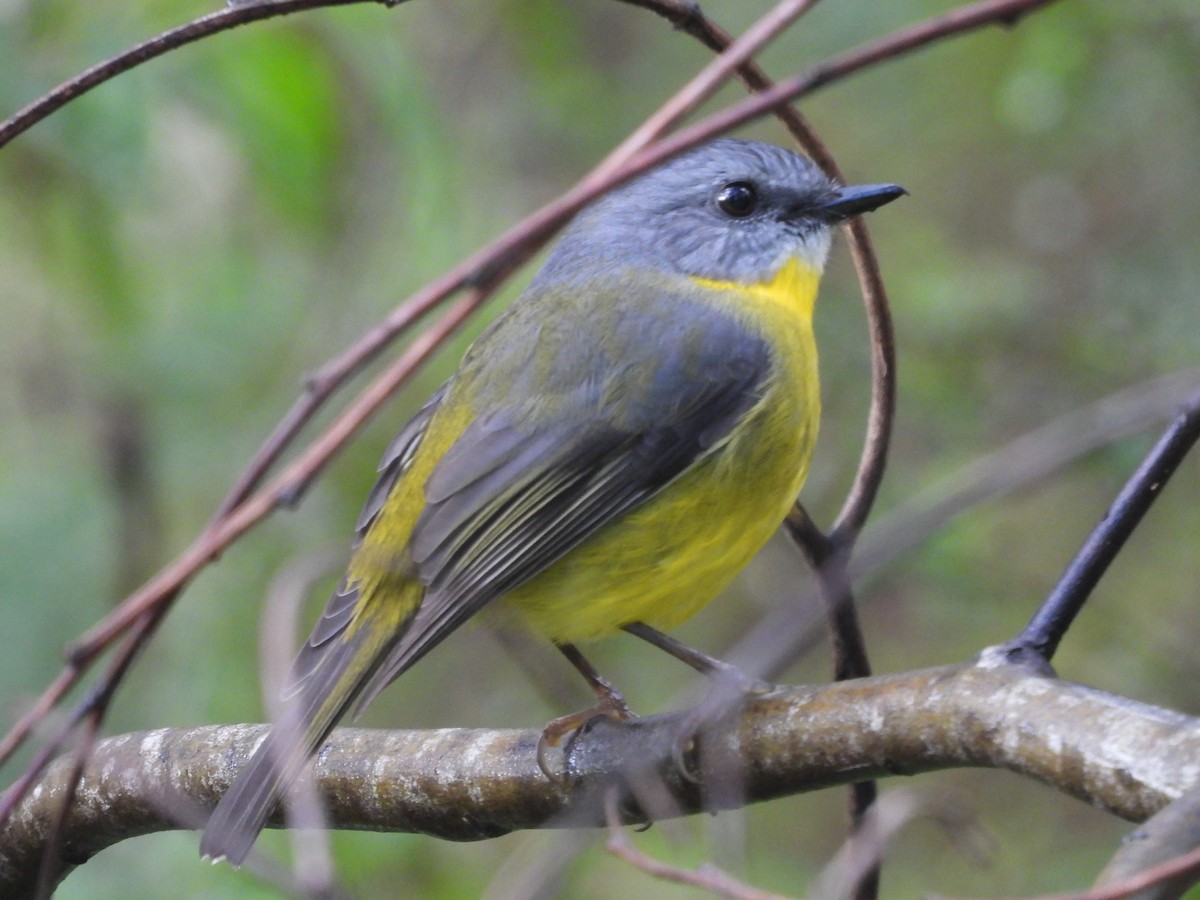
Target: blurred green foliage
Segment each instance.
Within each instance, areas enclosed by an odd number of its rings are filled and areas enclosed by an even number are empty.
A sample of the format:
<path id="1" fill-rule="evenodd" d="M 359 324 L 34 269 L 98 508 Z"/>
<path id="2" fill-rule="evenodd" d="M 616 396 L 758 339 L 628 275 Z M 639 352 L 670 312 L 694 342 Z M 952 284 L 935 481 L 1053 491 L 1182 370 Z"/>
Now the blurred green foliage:
<path id="1" fill-rule="evenodd" d="M 0 685 L 9 718 L 56 673 L 62 648 L 195 535 L 310 373 L 423 283 L 570 183 L 707 60 L 706 52 L 647 13 L 613 2 L 416 0 L 389 11 L 375 5 L 319 11 L 240 29 L 168 55 L 95 90 L 2 149 L 0 167 L 0 605 L 6 626 Z M 1111 391 L 1200 361 L 1200 191 L 1200 10 L 1185 0 L 1098 4 L 1066 0 L 1008 30 L 993 28 L 885 65 L 828 89 L 803 106 L 854 180 L 902 182 L 913 196 L 871 219 L 898 319 L 901 407 L 882 509 L 930 489 L 968 460 Z M 1148 445 L 1149 436 L 1123 441 L 1014 496 L 973 510 L 872 580 L 862 614 L 879 671 L 959 661 L 1020 628 Z M 107 727 L 114 730 L 260 718 L 256 631 L 262 601 L 278 572 L 344 544 L 385 440 L 454 364 L 461 338 L 343 454 L 297 510 L 262 525 L 192 585 L 121 693 Z M 1200 461 L 1191 458 L 1116 564 L 1057 660 L 1064 676 L 1197 714 Z M 917 823 L 903 838 L 885 872 L 885 896 L 1055 890 L 1087 884 L 1127 826 L 1004 772 L 954 772 L 905 783 L 903 789 L 946 793 L 993 835 L 992 864 L 983 867 L 936 828 Z M 339 867 L 362 896 L 530 896 L 535 872 L 561 897 L 688 896 L 603 855 L 600 836 L 532 834 L 467 846 L 401 835 L 336 835 Z M 636 839 L 650 852 L 684 864 L 710 856 L 761 887 L 800 894 L 841 840 L 844 796 L 830 791 L 705 820 L 663 825 Z M 0 108 L 14 111 L 62 79 L 206 8 L 176 0 L 115 9 L 55 0 L 0 2 Z M 374 724 L 535 726 L 557 713 L 490 636 L 476 628 L 456 637 L 386 695 L 367 718 Z M 806 499 L 820 522 L 833 516 L 854 468 L 866 412 L 867 348 L 849 264 L 837 254 L 819 312 L 827 417 Z M 276 897 L 249 875 L 199 864 L 192 833 L 145 837 L 105 852 L 65 882 L 60 897 Z M 944 0 L 827 0 L 763 56 L 775 76 L 955 4 Z M 680 632 L 684 639 L 719 653 L 762 611 L 795 593 L 799 560 L 774 546 L 729 596 Z M 642 711 L 662 709 L 691 676 L 654 652 L 617 640 L 596 649 L 596 659 Z M 731 28 L 743 27 L 769 3 L 709 0 L 705 11 Z M 796 680 L 826 680 L 827 654 L 817 651 L 788 672 Z M 768 121 L 750 133 L 782 142 L 782 130 Z"/>

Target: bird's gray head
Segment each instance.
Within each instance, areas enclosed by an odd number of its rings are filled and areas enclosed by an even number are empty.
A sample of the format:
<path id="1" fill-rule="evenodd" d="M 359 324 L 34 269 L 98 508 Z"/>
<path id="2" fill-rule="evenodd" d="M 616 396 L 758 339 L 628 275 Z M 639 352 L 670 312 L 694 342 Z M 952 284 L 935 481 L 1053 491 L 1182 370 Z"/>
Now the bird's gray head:
<path id="1" fill-rule="evenodd" d="M 583 210 L 568 228 L 539 277 L 539 281 L 594 277 L 597 271 L 635 267 L 713 280 L 753 283 L 769 280 L 786 261 L 795 258 L 818 271 L 823 268 L 831 238 L 831 227 L 842 220 L 874 209 L 905 193 L 896 185 L 838 187 L 813 162 L 780 147 L 757 142 L 721 138 L 681 155 L 614 190 Z"/>

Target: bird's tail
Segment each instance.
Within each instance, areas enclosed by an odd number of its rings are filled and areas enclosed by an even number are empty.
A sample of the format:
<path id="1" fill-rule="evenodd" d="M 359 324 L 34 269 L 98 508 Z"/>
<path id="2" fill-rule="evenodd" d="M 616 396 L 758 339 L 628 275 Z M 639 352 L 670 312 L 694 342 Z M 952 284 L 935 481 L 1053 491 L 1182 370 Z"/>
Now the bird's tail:
<path id="1" fill-rule="evenodd" d="M 205 828 L 200 847 L 201 856 L 216 861 L 224 859 L 236 866 L 243 862 L 281 798 L 337 722 L 357 698 L 398 637 L 394 628 L 376 628 L 365 622 L 350 633 L 342 633 L 320 649 L 320 657 L 297 686 L 280 718 L 237 776 L 216 807 Z"/>

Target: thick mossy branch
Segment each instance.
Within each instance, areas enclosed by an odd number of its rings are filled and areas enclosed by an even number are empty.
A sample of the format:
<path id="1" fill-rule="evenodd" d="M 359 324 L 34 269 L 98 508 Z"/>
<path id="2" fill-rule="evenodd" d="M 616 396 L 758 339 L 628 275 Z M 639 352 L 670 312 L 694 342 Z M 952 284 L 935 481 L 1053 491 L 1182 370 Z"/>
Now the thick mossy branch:
<path id="1" fill-rule="evenodd" d="M 314 772 L 331 827 L 352 829 L 421 832 L 453 840 L 476 840 L 522 829 L 599 826 L 604 822 L 603 795 L 615 784 L 627 793 L 622 810 L 630 822 L 729 807 L 864 779 L 966 766 L 1004 768 L 1028 775 L 1132 821 L 1146 818 L 1200 782 L 1200 720 L 1001 663 L 1002 654 L 985 652 L 982 663 L 812 687 L 789 687 L 747 698 L 727 715 L 689 711 L 623 723 L 599 722 L 578 738 L 562 756 L 564 774 L 558 783 L 545 778 L 535 761 L 540 731 L 451 729 L 425 732 L 339 729 L 320 753 Z M 61 876 L 103 848 L 126 838 L 163 830 L 198 827 L 263 734 L 265 725 L 236 725 L 150 731 L 114 737 L 98 744 L 86 767 L 62 840 Z M 22 804 L 0 834 L 0 896 L 21 897 L 31 890 L 50 823 L 54 818 L 72 761 L 62 759 Z M 701 734 L 694 742 L 684 738 L 700 723 Z"/>

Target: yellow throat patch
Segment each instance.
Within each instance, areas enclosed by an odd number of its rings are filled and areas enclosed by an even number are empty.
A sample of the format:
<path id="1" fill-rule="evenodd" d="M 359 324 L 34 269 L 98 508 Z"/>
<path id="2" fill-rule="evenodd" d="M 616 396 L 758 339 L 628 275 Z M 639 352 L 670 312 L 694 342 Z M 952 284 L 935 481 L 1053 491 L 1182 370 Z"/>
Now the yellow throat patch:
<path id="1" fill-rule="evenodd" d="M 796 257 L 792 257 L 786 261 L 772 277 L 764 281 L 747 284 L 736 282 L 695 277 L 691 280 L 708 289 L 733 291 L 780 309 L 791 316 L 797 316 L 810 321 L 813 315 L 820 273 L 811 266 Z"/>

